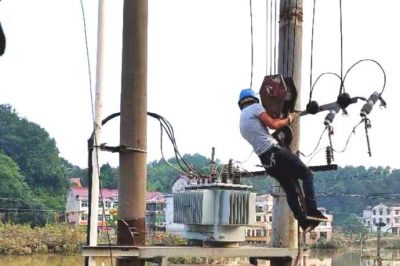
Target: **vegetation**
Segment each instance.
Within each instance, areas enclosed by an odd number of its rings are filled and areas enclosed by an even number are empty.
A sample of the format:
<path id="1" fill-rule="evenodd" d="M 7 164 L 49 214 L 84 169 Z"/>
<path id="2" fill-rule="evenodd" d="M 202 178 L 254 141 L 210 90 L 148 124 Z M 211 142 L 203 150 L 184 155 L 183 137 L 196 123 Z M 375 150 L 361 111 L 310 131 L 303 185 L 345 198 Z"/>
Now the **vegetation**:
<path id="1" fill-rule="evenodd" d="M 43 225 L 48 221 L 54 220 L 53 212 L 61 212 L 65 211 L 65 201 L 69 186 L 69 177 L 80 177 L 82 185 L 87 185 L 87 170 L 73 165 L 66 160 L 60 157 L 55 140 L 51 138 L 47 132 L 38 125 L 20 117 L 16 111 L 9 105 L 0 105 L 0 183 L 0 207 L 4 210 L 13 210 L 0 217 L 4 221 L 12 221 L 18 223 L 30 222 L 32 226 Z M 318 204 L 334 214 L 334 225 L 342 227 L 343 231 L 358 233 L 364 229 L 356 218 L 366 206 L 371 206 L 381 203 L 399 203 L 400 181 L 400 170 L 387 167 L 376 167 L 366 168 L 362 166 L 344 166 L 335 171 L 319 172 L 315 173 L 315 189 L 317 193 Z M 175 158 L 171 158 L 166 161 L 162 160 L 154 161 L 148 163 L 147 191 L 157 191 L 170 193 L 174 183 L 181 174 L 177 169 L 179 165 Z M 103 188 L 118 188 L 119 169 L 106 164 L 101 166 L 100 180 Z M 253 190 L 259 194 L 270 193 L 272 189 L 273 179 L 268 177 L 241 178 L 243 183 L 253 186 Z M 203 174 L 209 175 L 210 171 L 210 159 L 197 153 L 183 155 L 183 159 Z M 14 210 L 18 210 L 18 219 L 14 219 L 15 214 Z M 36 210 L 31 212 L 21 213 L 21 210 Z M 221 162 L 217 160 L 217 166 L 221 166 Z"/>
<path id="2" fill-rule="evenodd" d="M 0 235 L 2 236 L 0 239 L 0 255 L 22 255 L 45 254 L 53 253 L 55 254 L 70 255 L 75 254 L 79 251 L 80 247 L 86 240 L 86 232 L 81 228 L 70 228 L 65 224 L 58 224 L 48 225 L 41 227 L 32 228 L 28 225 L 19 225 L 7 223 L 6 224 L 0 223 Z"/>

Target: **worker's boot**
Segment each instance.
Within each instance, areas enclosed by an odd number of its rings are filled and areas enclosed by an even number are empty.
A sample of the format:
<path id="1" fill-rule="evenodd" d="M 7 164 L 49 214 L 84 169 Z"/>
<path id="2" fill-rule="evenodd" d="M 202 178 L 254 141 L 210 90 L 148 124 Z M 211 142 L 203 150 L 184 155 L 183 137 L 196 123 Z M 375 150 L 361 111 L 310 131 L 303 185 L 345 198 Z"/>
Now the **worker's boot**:
<path id="1" fill-rule="evenodd" d="M 328 219 L 320 210 L 316 209 L 311 209 L 307 211 L 307 218 L 308 220 L 323 221 L 328 221 Z"/>
<path id="2" fill-rule="evenodd" d="M 318 221 L 306 219 L 306 220 L 299 222 L 299 224 L 303 231 L 303 233 L 307 233 L 312 231 L 316 227 L 318 226 L 320 222 Z"/>

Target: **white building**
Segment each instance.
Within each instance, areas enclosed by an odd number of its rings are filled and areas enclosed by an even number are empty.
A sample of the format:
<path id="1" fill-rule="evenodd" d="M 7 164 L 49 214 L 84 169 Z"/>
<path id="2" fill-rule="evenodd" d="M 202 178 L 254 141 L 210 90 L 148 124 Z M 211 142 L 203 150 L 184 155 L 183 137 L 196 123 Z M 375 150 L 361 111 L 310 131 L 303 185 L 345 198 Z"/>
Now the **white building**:
<path id="1" fill-rule="evenodd" d="M 270 243 L 271 239 L 272 231 L 273 200 L 273 196 L 269 194 L 257 196 L 256 201 L 256 224 L 246 227 L 246 243 Z M 318 208 L 328 219 L 328 221 L 322 222 L 311 232 L 306 234 L 306 243 L 309 244 L 315 243 L 317 240 L 322 239 L 330 240 L 332 237 L 332 226 L 333 216 L 327 213 L 325 208 Z"/>
<path id="2" fill-rule="evenodd" d="M 69 190 L 67 198 L 66 209 L 66 221 L 71 225 L 77 226 L 82 225 L 87 225 L 88 223 L 89 202 L 88 199 L 88 188 L 84 187 L 74 187 Z M 110 210 L 118 208 L 118 189 L 102 189 L 100 194 L 103 199 L 103 203 L 99 200 L 98 216 L 99 226 L 105 226 L 107 221 L 111 219 Z M 104 203 L 104 217 L 103 214 L 103 205 Z"/>
<path id="3" fill-rule="evenodd" d="M 312 244 L 321 239 L 330 240 L 331 240 L 332 236 L 332 226 L 333 216 L 330 214 L 328 214 L 325 208 L 319 207 L 321 208 L 317 208 L 328 218 L 328 221 L 324 222 L 320 222 L 319 224 L 313 231 L 306 234 L 306 243 L 308 244 Z"/>
<path id="4" fill-rule="evenodd" d="M 369 206 L 363 210 L 362 223 L 372 232 L 376 232 L 379 224 L 383 225 L 381 228 L 382 232 L 387 232 L 392 233 L 398 235 L 400 234 L 400 205 L 385 205 L 381 203 L 373 207 Z"/>
<path id="5" fill-rule="evenodd" d="M 72 187 L 68 193 L 66 207 L 66 222 L 73 226 L 88 225 L 89 202 L 88 199 L 88 188 L 84 187 Z M 163 194 L 159 192 L 146 192 L 146 226 L 148 230 L 155 231 L 165 231 L 165 203 Z M 99 229 L 107 229 L 107 226 L 116 225 L 111 223 L 117 220 L 116 216 L 118 208 L 118 189 L 101 189 L 100 197 L 102 197 L 102 202 L 99 197 L 98 214 L 98 225 Z"/>
<path id="6" fill-rule="evenodd" d="M 256 221 L 254 225 L 246 226 L 246 230 L 245 235 L 246 243 L 252 244 L 271 243 L 272 214 L 273 198 L 271 194 L 265 194 L 256 197 Z"/>

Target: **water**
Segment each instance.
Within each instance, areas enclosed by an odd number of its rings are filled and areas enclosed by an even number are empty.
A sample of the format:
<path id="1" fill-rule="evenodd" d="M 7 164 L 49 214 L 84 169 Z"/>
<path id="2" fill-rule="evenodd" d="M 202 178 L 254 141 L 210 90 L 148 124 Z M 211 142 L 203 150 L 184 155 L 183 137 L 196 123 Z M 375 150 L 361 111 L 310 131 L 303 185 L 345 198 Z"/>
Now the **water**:
<path id="1" fill-rule="evenodd" d="M 345 252 L 320 250 L 320 251 L 305 252 L 301 260 L 302 262 L 301 266 L 372 266 L 377 265 L 372 258 L 360 260 L 361 251 L 351 251 Z M 84 266 L 84 257 L 75 256 L 41 255 L 39 256 L 0 256 L 0 266 Z M 381 266 L 387 266 L 400 265 L 400 250 L 391 251 L 383 250 L 381 254 L 383 260 Z M 97 259 L 97 266 L 107 266 L 116 265 L 114 260 L 112 264 L 108 258 Z M 369 255 L 373 256 L 377 255 L 374 252 L 370 253 L 366 253 L 363 255 Z M 269 265 L 267 263 L 263 265 Z"/>

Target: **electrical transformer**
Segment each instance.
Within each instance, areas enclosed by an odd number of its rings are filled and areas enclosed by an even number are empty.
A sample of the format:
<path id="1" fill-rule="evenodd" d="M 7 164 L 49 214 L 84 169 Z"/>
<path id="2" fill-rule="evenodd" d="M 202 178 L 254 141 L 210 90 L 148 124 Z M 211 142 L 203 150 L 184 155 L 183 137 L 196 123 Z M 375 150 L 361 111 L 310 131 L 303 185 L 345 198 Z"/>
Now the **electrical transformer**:
<path id="1" fill-rule="evenodd" d="M 225 243 L 234 242 L 245 242 L 245 226 L 255 224 L 255 204 L 256 194 L 249 191 L 252 187 L 246 185 L 230 183 L 204 183 L 202 184 L 188 185 L 185 190 L 174 194 L 174 222 L 184 224 L 185 228 L 183 234 L 187 239 L 194 240 L 199 240 L 207 242 L 221 242 Z"/>

